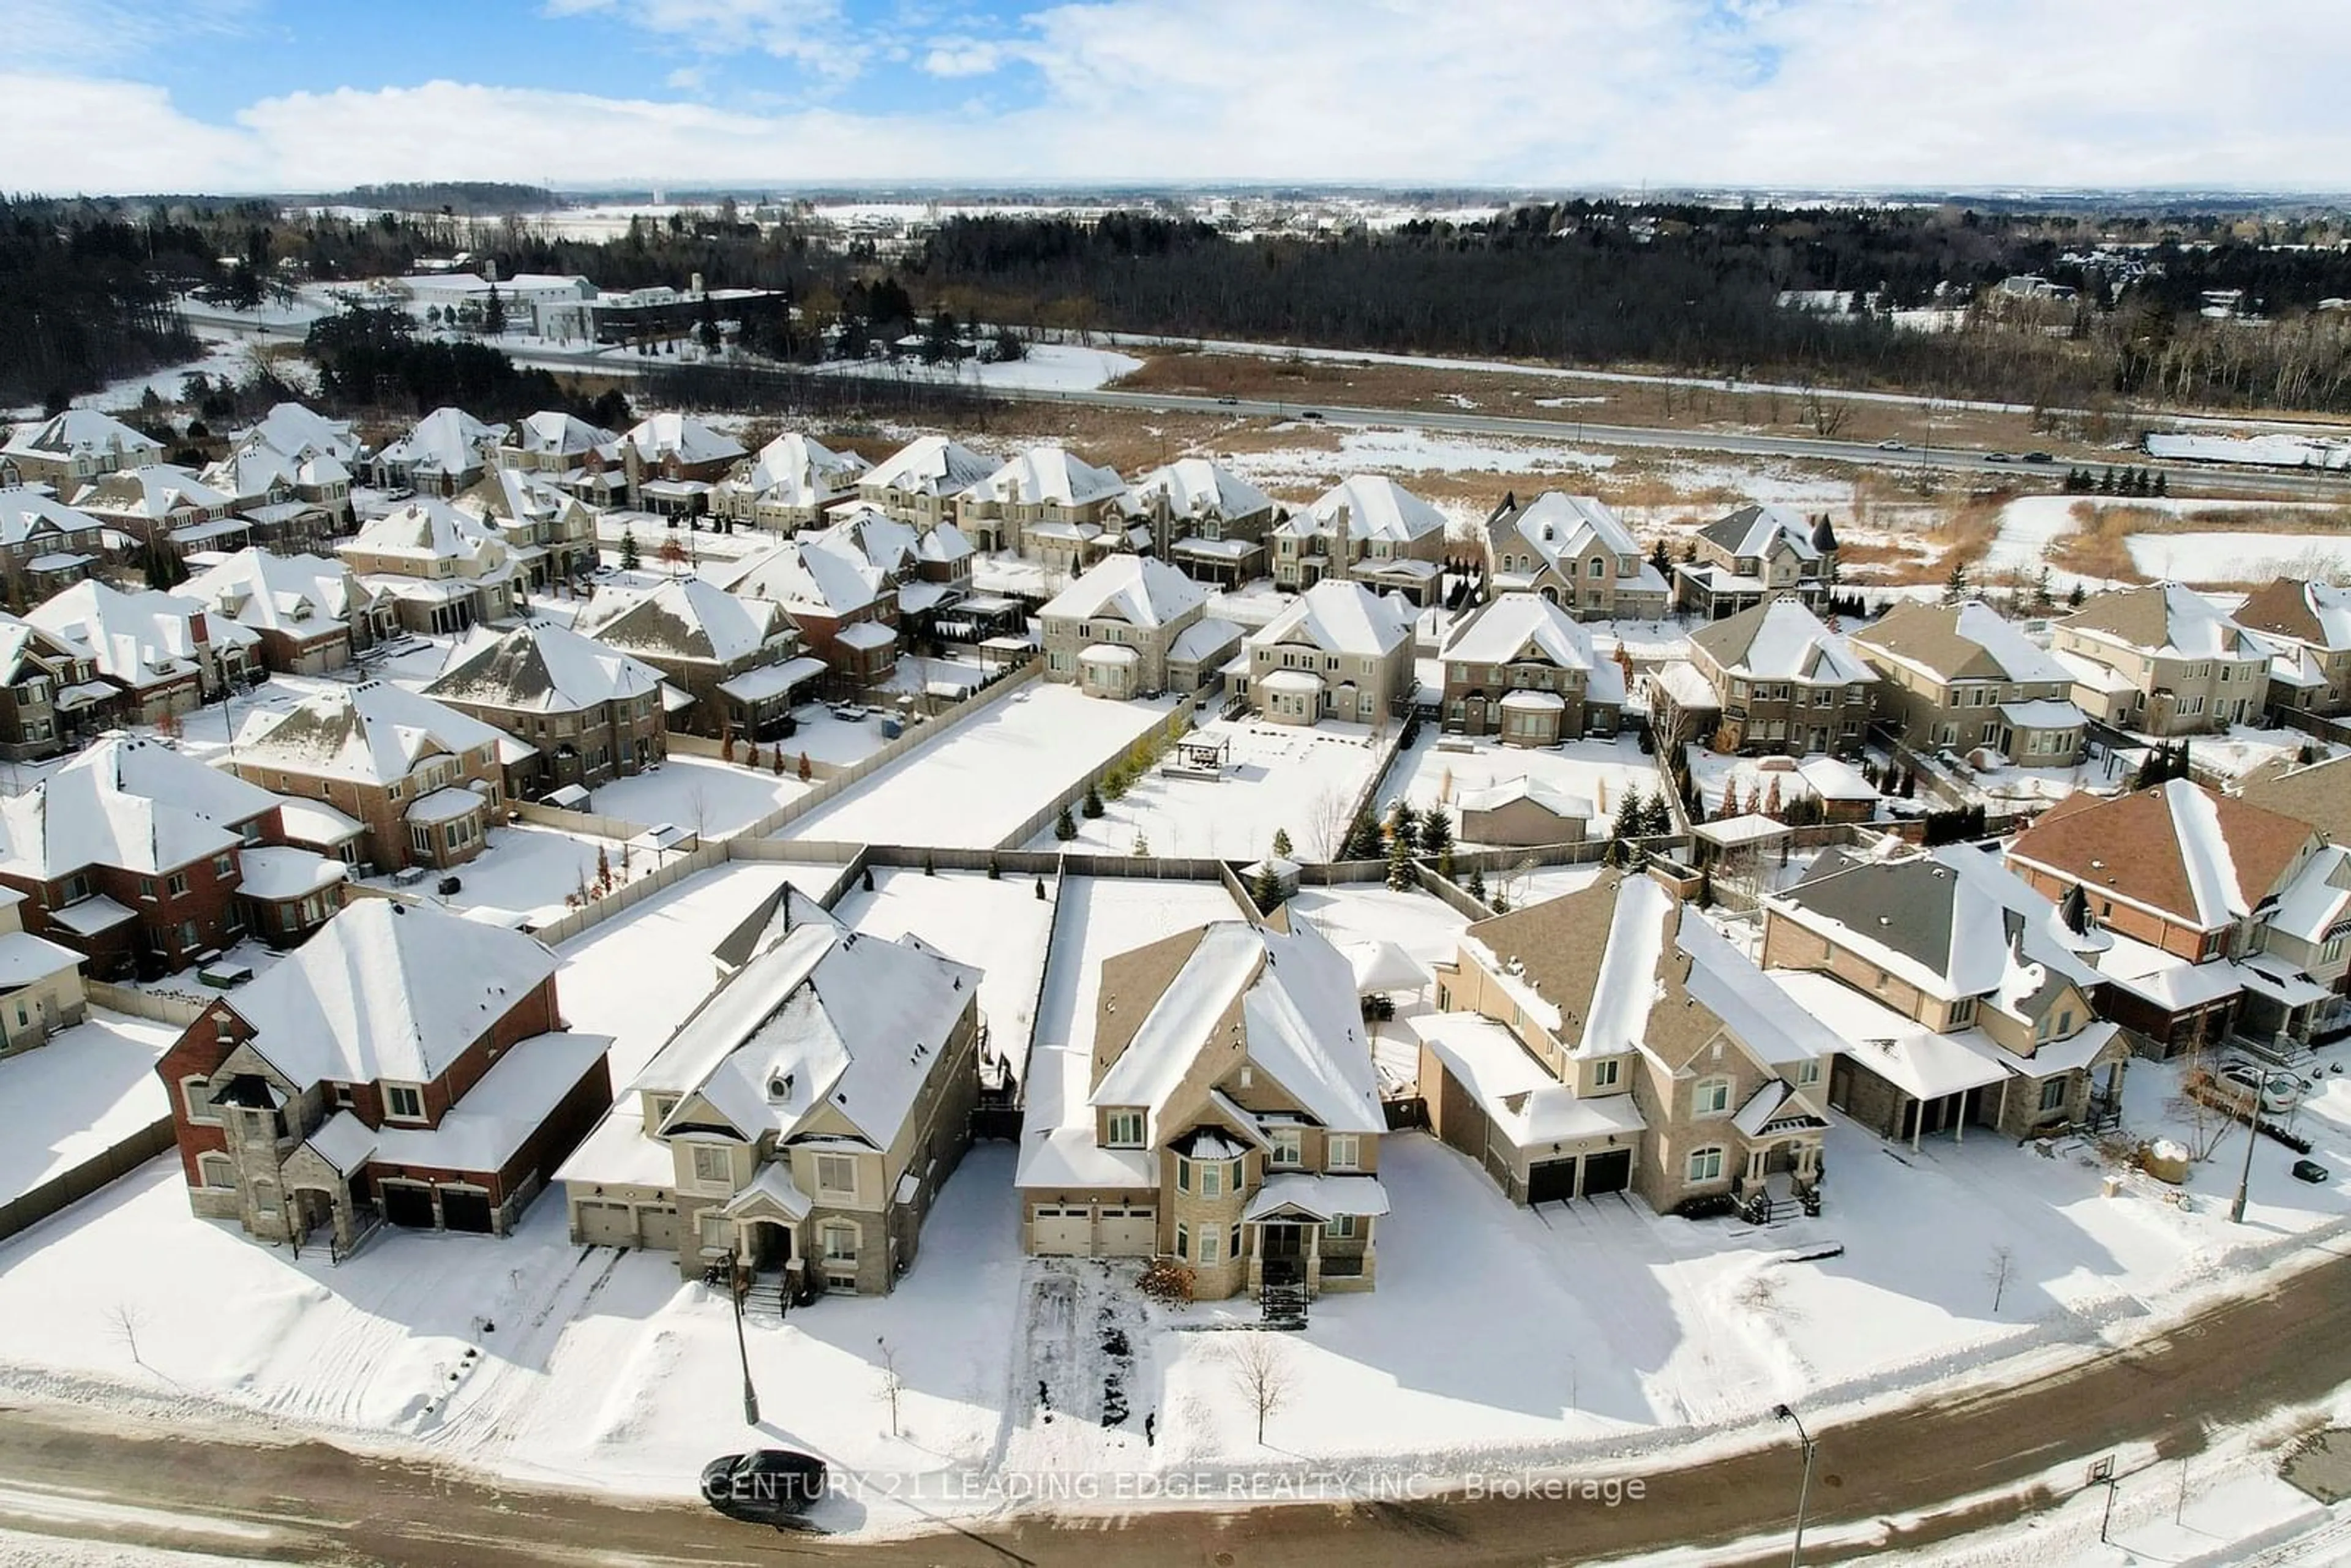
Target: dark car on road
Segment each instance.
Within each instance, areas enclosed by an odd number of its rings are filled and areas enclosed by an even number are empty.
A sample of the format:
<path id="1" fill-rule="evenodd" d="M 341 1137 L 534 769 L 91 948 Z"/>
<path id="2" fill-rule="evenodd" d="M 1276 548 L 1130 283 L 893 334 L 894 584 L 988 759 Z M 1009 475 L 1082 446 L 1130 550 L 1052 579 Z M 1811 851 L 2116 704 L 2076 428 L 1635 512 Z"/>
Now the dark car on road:
<path id="1" fill-rule="evenodd" d="M 727 1517 L 750 1522 L 770 1524 L 780 1530 L 799 1529 L 801 1517 L 827 1492 L 827 1469 L 823 1461 L 812 1456 L 789 1449 L 768 1448 L 719 1457 L 705 1466 L 701 1479 L 702 1494 L 715 1510 Z"/>
<path id="2" fill-rule="evenodd" d="M 2032 451 L 2024 455 L 2023 461 L 2032 464 L 2049 464 L 2054 461 L 2053 455 L 2044 451 Z"/>

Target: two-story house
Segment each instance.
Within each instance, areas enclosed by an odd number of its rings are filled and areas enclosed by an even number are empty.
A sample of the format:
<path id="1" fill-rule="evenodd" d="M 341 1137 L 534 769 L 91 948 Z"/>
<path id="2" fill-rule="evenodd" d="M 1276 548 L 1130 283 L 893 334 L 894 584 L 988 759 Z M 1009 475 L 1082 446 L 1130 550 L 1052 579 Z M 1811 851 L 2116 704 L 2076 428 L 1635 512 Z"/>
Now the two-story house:
<path id="1" fill-rule="evenodd" d="M 1205 619 L 1206 591 L 1166 562 L 1143 556 L 1117 555 L 1100 561 L 1045 604 L 1038 615 L 1048 681 L 1076 683 L 1090 695 L 1118 700 L 1171 690 L 1170 661 L 1178 643 L 1197 626 L 1206 625 L 1228 648 L 1238 641 L 1238 628 Z"/>
<path id="2" fill-rule="evenodd" d="M 287 709 L 255 712 L 237 733 L 229 765 L 238 778 L 284 797 L 324 803 L 360 824 L 364 835 L 351 847 L 354 859 L 384 873 L 414 864 L 447 868 L 472 859 L 486 845 L 488 829 L 504 822 L 503 759 L 515 742 L 489 725 L 385 681 L 371 680 L 320 692 Z"/>
<path id="3" fill-rule="evenodd" d="M 1318 1291 L 1371 1289 L 1377 1276 L 1377 1222 L 1390 1208 L 1378 1172 L 1384 1116 L 1352 967 L 1321 933 L 1278 912 L 1267 924 L 1217 920 L 1103 960 L 1088 1040 L 1038 1053 L 1028 1078 L 1017 1182 L 1026 1249 L 1030 1255 L 1170 1259 L 1190 1270 L 1196 1299 L 1260 1294 L 1268 1286 Z"/>
<path id="4" fill-rule="evenodd" d="M 1278 587 L 1300 592 L 1327 579 L 1357 580 L 1380 592 L 1399 592 L 1416 605 L 1431 603 L 1442 571 L 1446 542 L 1446 517 L 1433 506 L 1384 476 L 1356 476 L 1344 479 L 1306 507 L 1292 513 L 1271 528 L 1271 573 Z"/>
<path id="5" fill-rule="evenodd" d="M 46 491 L 21 486 L 0 487 L 0 584 L 10 603 L 19 606 L 38 602 L 87 576 L 92 565 L 104 554 L 99 521 L 60 502 Z"/>
<path id="6" fill-rule="evenodd" d="M 2266 641 L 2247 632 L 2200 594 L 2175 582 L 2101 593 L 2052 628 L 2053 653 L 2073 675 L 2072 699 L 2095 720 L 2144 735 L 2173 737 L 2225 731 L 2231 724 L 2257 721 L 2268 700 L 2273 649 Z"/>
<path id="7" fill-rule="evenodd" d="M 820 682 L 827 695 L 867 693 L 886 685 L 894 674 L 899 650 L 899 588 L 865 554 L 856 538 L 828 529 L 801 536 L 712 574 L 714 580 L 746 600 L 775 601 L 798 630 L 805 653 L 826 663 L 828 673 Z"/>
<path id="8" fill-rule="evenodd" d="M 918 1256 L 922 1223 L 969 1145 L 986 1027 L 977 1006 L 979 970 L 950 960 L 911 936 L 893 940 L 848 930 L 814 903 L 789 892 L 759 936 L 761 945 L 670 1036 L 603 1123 L 560 1171 L 575 1242 L 674 1250 L 681 1274 L 699 1278 L 716 1260 L 782 1281 L 795 1297 L 820 1290 L 886 1295 Z"/>
<path id="9" fill-rule="evenodd" d="M 1150 530 L 1153 552 L 1198 580 L 1235 588 L 1266 575 L 1266 534 L 1284 515 L 1277 501 L 1235 473 L 1208 458 L 1186 457 L 1150 471 L 1132 486 L 1132 509 L 1138 521 Z"/>
<path id="10" fill-rule="evenodd" d="M 78 951 L 26 932 L 22 916 L 26 896 L 12 888 L 0 888 L 0 1059 L 46 1044 L 56 1032 L 80 1023 L 87 1018 L 88 1003 L 82 971 L 85 956 Z"/>
<path id="11" fill-rule="evenodd" d="M 118 470 L 85 483 L 72 493 L 73 507 L 144 544 L 167 543 L 181 549 L 216 548 L 223 538 L 240 544 L 250 527 L 235 517 L 239 506 L 235 498 L 209 485 L 188 468 L 161 463 Z"/>
<path id="12" fill-rule="evenodd" d="M 1613 873 L 1584 891 L 1470 924 L 1454 962 L 1437 965 L 1438 1012 L 1410 1021 L 1421 1043 L 1420 1081 L 1435 1134 L 1480 1165 L 1514 1202 L 1534 1204 L 1633 1190 L 1661 1214 L 1698 1199 L 1818 1203 L 1826 1091 L 1840 1042 L 1765 980 L 1752 962 L 1655 879 Z"/>
<path id="13" fill-rule="evenodd" d="M 828 515 L 824 528 L 804 534 L 802 543 L 841 547 L 863 559 L 893 592 L 901 630 L 909 638 L 929 634 L 938 616 L 970 595 L 976 550 L 956 524 L 943 522 L 920 529 L 858 499 L 841 503 Z"/>
<path id="14" fill-rule="evenodd" d="M 1550 490 L 1523 504 L 1509 493 L 1485 522 L 1484 536 L 1489 581 L 1496 593 L 1531 592 L 1557 604 L 1578 620 L 1659 619 L 1667 613 L 1670 589 L 1660 570 L 1643 558 L 1636 542 L 1613 510 L 1596 497 Z"/>
<path id="15" fill-rule="evenodd" d="M 64 643 L 90 650 L 92 673 L 119 695 L 114 706 L 123 717 L 146 725 L 193 710 L 205 699 L 246 685 L 257 668 L 258 634 L 237 622 L 218 620 L 202 601 L 183 594 L 149 591 L 125 591 L 91 578 L 77 583 L 29 611 L 25 620 Z"/>
<path id="16" fill-rule="evenodd" d="M 372 591 L 390 601 L 402 625 L 413 632 L 449 635 L 518 614 L 524 605 L 524 586 L 514 567 L 505 530 L 436 496 L 418 496 L 362 527 L 354 538 L 335 547 L 337 554 Z"/>
<path id="17" fill-rule="evenodd" d="M 716 516 L 789 536 L 823 524 L 829 509 L 857 497 L 857 485 L 872 465 L 856 453 L 835 453 L 805 434 L 789 433 L 772 439 L 754 456 L 739 463 L 713 488 L 712 511 Z"/>
<path id="18" fill-rule="evenodd" d="M 17 617 L 0 612 L 0 757 L 12 761 L 37 760 L 79 746 L 107 722 L 118 698 L 114 687 L 97 679 L 95 653 L 77 639 L 50 632 Z"/>
<path id="19" fill-rule="evenodd" d="M 1625 695 L 1622 670 L 1614 662 L 1596 657 L 1587 633 L 1561 602 L 1533 591 L 1502 592 L 1451 623 L 1437 655 L 1443 671 L 1442 727 L 1449 733 L 1498 736 L 1509 745 L 1543 747 L 1591 734 L 1614 734 Z"/>
<path id="20" fill-rule="evenodd" d="M 1835 581 L 1838 544 L 1825 514 L 1812 520 L 1781 507 L 1750 505 L 1736 510 L 1690 537 L 1691 559 L 1675 566 L 1674 605 L 1679 612 L 1716 621 L 1772 601 L 1792 599 L 1813 610 L 1823 604 Z"/>
<path id="21" fill-rule="evenodd" d="M 254 633 L 259 664 L 272 672 L 289 674 L 318 674 L 349 666 L 356 653 L 371 649 L 394 633 L 397 620 L 390 603 L 358 580 L 344 561 L 308 555 L 281 555 L 250 546 L 192 577 L 175 591 L 207 607 L 212 623 L 234 623 Z"/>
<path id="22" fill-rule="evenodd" d="M 524 742 L 531 755 L 507 754 L 507 790 L 513 798 L 537 800 L 556 789 L 574 786 L 591 789 L 619 777 L 635 776 L 666 758 L 666 712 L 691 700 L 669 688 L 652 665 L 563 627 L 536 621 L 502 634 L 479 630 L 455 649 L 443 671 L 423 693 Z"/>
<path id="23" fill-rule="evenodd" d="M 1873 625 L 1850 636 L 1851 646 L 1880 678 L 1876 706 L 1899 726 L 1904 743 L 1922 751 L 1951 750 L 1965 754 L 1985 747 L 2027 767 L 2069 767 L 2081 759 L 2087 719 L 2071 699 L 2073 674 L 2015 625 L 1979 600 L 1955 605 L 1902 601 Z"/>
<path id="24" fill-rule="evenodd" d="M 498 444 L 494 455 L 497 467 L 528 474 L 591 506 L 616 506 L 628 500 L 628 466 L 617 434 L 560 411 L 540 411 L 517 422 L 511 435 Z"/>
<path id="25" fill-rule="evenodd" d="M 13 468 L 21 485 L 45 485 L 59 494 L 69 494 L 89 480 L 117 471 L 161 462 L 165 453 L 160 442 L 96 409 L 68 409 L 46 420 L 19 426 L 0 447 L 0 460 Z"/>
<path id="26" fill-rule="evenodd" d="M 1249 695 L 1260 713 L 1275 723 L 1312 725 L 1325 718 L 1378 726 L 1413 703 L 1417 688 L 1411 614 L 1359 580 L 1334 579 L 1317 582 L 1243 642 L 1249 663 Z"/>
<path id="27" fill-rule="evenodd" d="M 768 739 L 786 729 L 796 695 L 825 675 L 825 661 L 800 653 L 800 634 L 775 601 L 742 598 L 697 577 L 673 579 L 650 591 L 603 587 L 573 621 L 576 632 L 643 661 L 695 702 L 683 717 L 691 732 L 713 737 L 733 735 L 754 740 Z"/>
<path id="28" fill-rule="evenodd" d="M 657 482 L 701 487 L 697 493 L 705 497 L 709 489 L 748 454 L 737 441 L 691 415 L 662 412 L 644 418 L 618 438 L 622 455 L 632 479 L 633 499 L 660 501 L 659 494 L 647 497 L 645 486 Z M 688 509 L 706 510 L 706 502 Z"/>
<path id="29" fill-rule="evenodd" d="M 345 909 L 299 948 L 196 1017 L 160 1061 L 193 1213 L 236 1222 L 258 1240 L 323 1245 L 340 1259 L 361 1245 L 379 1225 L 505 1235 L 611 1099 L 604 1037 L 566 1032 L 557 1002 L 557 956 L 533 937 L 424 906 L 367 898 Z"/>
<path id="30" fill-rule="evenodd" d="M 477 483 L 492 465 L 496 448 L 509 436 L 508 425 L 486 423 L 454 406 L 443 406 L 423 416 L 403 434 L 386 444 L 367 460 L 364 470 L 371 483 L 384 489 L 414 491 L 421 496 L 451 498 Z"/>
<path id="31" fill-rule="evenodd" d="M 2074 903 L 2071 926 L 2059 908 L 1973 845 L 1880 859 L 1828 851 L 1792 889 L 1764 900 L 1762 964 L 1775 985 L 1845 1041 L 1829 1089 L 1828 1103 L 1889 1139 L 1917 1143 L 1922 1135 L 1981 1124 L 2019 1140 L 2061 1127 L 2103 1124 L 2118 1116 L 2129 1049 L 2118 1027 L 2097 1014 L 2105 979 L 2094 965 L 2108 939 Z"/>
<path id="32" fill-rule="evenodd" d="M 494 469 L 453 503 L 457 510 L 495 526 L 505 538 L 511 569 L 528 588 L 543 591 L 557 582 L 584 580 L 597 566 L 596 515 L 590 507 L 547 476 L 528 470 L 501 467 Z"/>
<path id="33" fill-rule="evenodd" d="M 956 497 L 956 519 L 965 534 L 982 552 L 1010 551 L 1043 563 L 1050 572 L 1077 573 L 1109 554 L 1133 548 L 1126 511 L 1129 496 L 1125 481 L 1113 469 L 1087 464 L 1060 446 L 1037 446 L 1022 452 Z"/>
<path id="34" fill-rule="evenodd" d="M 1700 628 L 1691 634 L 1689 661 L 1712 692 L 1719 715 L 1712 748 L 1723 753 L 1849 754 L 1859 751 L 1865 737 L 1878 677 L 1844 637 L 1832 631 L 1794 598 L 1772 599 Z"/>
<path id="35" fill-rule="evenodd" d="M 2272 708 L 2295 708 L 2334 716 L 2351 712 L 2351 587 L 2298 579 L 2280 579 L 2249 595 L 2231 617 L 2239 625 L 2269 640 L 2276 650 L 2266 702 Z"/>
<path id="36" fill-rule="evenodd" d="M 941 522 L 955 520 L 958 497 L 993 473 L 1000 465 L 944 436 L 925 436 L 914 441 L 858 477 L 858 497 L 902 521 L 925 529 Z"/>

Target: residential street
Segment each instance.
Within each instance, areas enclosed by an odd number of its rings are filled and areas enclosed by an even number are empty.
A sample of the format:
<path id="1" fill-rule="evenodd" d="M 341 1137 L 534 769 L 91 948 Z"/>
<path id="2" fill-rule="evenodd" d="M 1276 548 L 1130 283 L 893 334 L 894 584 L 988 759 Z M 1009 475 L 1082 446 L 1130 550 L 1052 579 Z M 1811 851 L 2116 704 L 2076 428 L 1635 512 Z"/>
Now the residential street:
<path id="1" fill-rule="evenodd" d="M 55 1407 L 8 1406 L 0 1427 L 0 1527 L 37 1533 L 249 1556 L 256 1561 L 345 1563 L 427 1568 L 569 1563 L 747 1563 L 817 1560 L 892 1564 L 1066 1563 L 1377 1565 L 1576 1561 L 1681 1545 L 1724 1542 L 1784 1532 L 1798 1471 L 1793 1440 L 1679 1471 L 1643 1472 L 1647 1497 L 1612 1508 L 1592 1500 L 1497 1500 L 1180 1511 L 992 1526 L 984 1531 L 866 1545 L 776 1535 L 694 1509 L 630 1507 L 601 1497 L 500 1484 L 415 1464 L 354 1456 L 316 1442 L 263 1448 L 179 1435 Z M 2054 1467 L 2088 1462 L 2125 1443 L 2148 1443 L 2167 1460 L 2199 1452 L 2209 1430 L 2321 1396 L 2351 1380 L 2351 1262 L 2335 1260 L 2255 1297 L 2222 1305 L 2143 1345 L 2103 1354 L 2069 1372 L 1820 1431 L 1808 1560 L 1835 1561 L 1834 1528 L 1902 1513 L 1931 1516 L 1908 1540 L 1912 1545 L 2000 1522 L 2024 1511 L 2019 1500 L 1951 1512 L 1955 1500 L 2032 1481 Z"/>

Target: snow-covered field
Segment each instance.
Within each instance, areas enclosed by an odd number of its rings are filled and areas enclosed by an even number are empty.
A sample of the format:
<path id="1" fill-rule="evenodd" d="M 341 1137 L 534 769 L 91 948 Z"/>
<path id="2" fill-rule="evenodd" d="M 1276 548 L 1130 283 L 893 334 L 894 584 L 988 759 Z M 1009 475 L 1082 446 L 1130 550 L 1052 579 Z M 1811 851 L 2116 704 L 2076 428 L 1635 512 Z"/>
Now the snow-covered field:
<path id="1" fill-rule="evenodd" d="M 647 826 L 667 823 L 698 830 L 713 838 L 731 835 L 807 791 L 796 774 L 799 736 L 782 742 L 786 770 L 778 776 L 768 759 L 774 747 L 760 747 L 761 764 L 756 768 L 715 758 L 671 754 L 660 768 L 613 780 L 592 790 L 588 810 Z"/>
<path id="2" fill-rule="evenodd" d="M 2117 499 L 2059 495 L 2017 497 L 2001 507 L 1999 530 L 1977 572 L 1980 580 L 2032 580 L 2043 567 L 2053 540 L 2075 529 L 2075 507 L 2124 506 L 2180 516 L 2255 508 L 2279 509 L 2284 503 L 2174 497 Z M 2313 550 L 2342 549 L 2342 537 L 2222 533 L 2134 536 L 2128 545 L 2136 566 L 2151 577 L 2173 576 L 2183 581 L 2240 581 L 2274 573 L 2246 565 L 2266 555 L 2297 562 Z M 2078 582 L 2090 591 L 2115 585 L 2107 580 L 2053 570 L 2052 586 L 2064 592 Z M 2338 552 L 2328 557 L 2339 564 L 2347 557 Z"/>
<path id="3" fill-rule="evenodd" d="M 1614 456 L 1554 444 L 1454 435 L 1417 428 L 1347 427 L 1334 448 L 1292 447 L 1230 454 L 1225 465 L 1257 485 L 1277 486 L 1310 486 L 1362 472 L 1404 475 L 1470 471 L 1552 476 L 1572 489 L 1571 477 L 1614 466 Z"/>
<path id="4" fill-rule="evenodd" d="M 416 890 L 455 910 L 483 910 L 528 917 L 534 925 L 552 923 L 574 906 L 569 902 L 597 882 L 601 862 L 618 885 L 650 874 L 674 852 L 657 852 L 621 842 L 527 822 L 491 828 L 486 848 L 474 860 L 444 872 L 431 872 Z M 456 876 L 461 891 L 444 898 L 433 892 L 443 876 Z M 367 884 L 390 889 L 396 885 L 390 875 L 378 875 Z"/>
<path id="5" fill-rule="evenodd" d="M 2133 564 L 2148 578 L 2196 583 L 2262 582 L 2283 576 L 2331 580 L 2351 571 L 2351 534 L 2307 534 L 2219 531 L 2138 535 L 2127 541 Z"/>
<path id="6" fill-rule="evenodd" d="M 987 848 L 998 846 L 1028 818 L 1113 753 L 1167 717 L 1166 704 L 1103 702 L 1063 685 L 1039 685 L 1003 699 L 789 825 L 779 836 L 797 839 Z"/>
<path id="7" fill-rule="evenodd" d="M 832 373 L 932 382 L 958 382 L 1002 390 L 1057 392 L 1092 391 L 1141 369 L 1142 360 L 1116 350 L 1070 344 L 1029 343 L 1022 360 L 998 362 L 971 360 L 926 367 L 916 361 L 828 361 L 819 369 Z"/>
<path id="8" fill-rule="evenodd" d="M 0 1201 L 12 1200 L 150 1125 L 171 1111 L 169 1096 L 153 1069 L 180 1033 L 174 1027 L 92 1009 L 83 1023 L 58 1032 L 45 1045 L 0 1060 L 0 1107 L 5 1107 L 7 1135 L 0 1138 Z"/>
<path id="9" fill-rule="evenodd" d="M 1663 783 L 1661 774 L 1633 737 L 1582 739 L 1546 748 L 1506 747 L 1480 737 L 1468 751 L 1454 749 L 1465 737 L 1442 736 L 1427 726 L 1413 750 L 1399 757 L 1380 788 L 1382 810 L 1401 794 L 1418 810 L 1441 800 L 1450 807 L 1458 834 L 1461 798 L 1467 793 L 1526 778 L 1592 802 L 1596 810 L 1591 825 L 1592 836 L 1604 836 L 1607 823 L 1628 791 L 1636 789 L 1647 797 L 1656 795 Z"/>
<path id="10" fill-rule="evenodd" d="M 1129 853 L 1140 836 L 1155 855 L 1249 861 L 1270 853 L 1275 831 L 1287 831 L 1297 857 L 1328 860 L 1334 856 L 1353 804 L 1381 754 L 1381 740 L 1364 726 L 1327 723 L 1309 727 L 1244 719 L 1211 721 L 1194 733 L 1229 742 L 1228 770 L 1216 781 L 1155 771 L 1116 800 L 1104 800 L 1104 816 L 1092 820 L 1072 812 L 1078 837 L 1068 847 L 1113 853 Z M 1028 847 L 1049 850 L 1060 847 L 1050 824 Z"/>
<path id="11" fill-rule="evenodd" d="M 857 930 L 892 940 L 910 933 L 951 958 L 980 967 L 979 1001 L 991 1054 L 1018 1067 L 1027 1057 L 1052 916 L 1050 898 L 1038 898 L 1036 879 L 1014 876 L 992 879 L 980 873 L 941 873 L 930 876 L 912 869 L 883 868 L 872 872 L 873 891 L 853 887 L 843 895 L 833 912 Z"/>

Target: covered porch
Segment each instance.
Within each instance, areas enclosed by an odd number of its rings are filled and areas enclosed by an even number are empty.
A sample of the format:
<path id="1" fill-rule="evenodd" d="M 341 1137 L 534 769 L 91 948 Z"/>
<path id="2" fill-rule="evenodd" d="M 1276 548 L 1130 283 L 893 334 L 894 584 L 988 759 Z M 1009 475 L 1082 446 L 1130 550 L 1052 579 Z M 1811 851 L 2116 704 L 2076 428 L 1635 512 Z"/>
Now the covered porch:
<path id="1" fill-rule="evenodd" d="M 1310 1298 L 1325 1291 L 1370 1290 L 1375 1281 L 1375 1222 L 1389 1211 L 1388 1195 L 1377 1176 L 1287 1174 L 1271 1176 L 1245 1208 L 1242 1220 L 1248 1255 L 1245 1288 L 1249 1295 L 1262 1299 L 1269 1285 L 1278 1291 L 1302 1289 Z"/>

